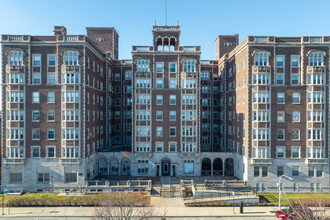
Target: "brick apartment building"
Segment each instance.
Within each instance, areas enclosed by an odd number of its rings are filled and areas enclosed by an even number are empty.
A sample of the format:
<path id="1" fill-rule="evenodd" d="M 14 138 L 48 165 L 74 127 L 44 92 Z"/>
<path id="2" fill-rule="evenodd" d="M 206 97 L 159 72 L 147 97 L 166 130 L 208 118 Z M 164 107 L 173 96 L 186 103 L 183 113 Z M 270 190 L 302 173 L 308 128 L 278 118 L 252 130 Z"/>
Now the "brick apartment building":
<path id="1" fill-rule="evenodd" d="M 303 190 L 329 190 L 329 161 L 328 157 L 329 137 L 329 69 L 330 37 L 248 37 L 239 44 L 238 35 L 219 35 L 215 42 L 216 51 L 215 60 L 201 60 L 201 48 L 197 46 L 181 46 L 179 26 L 155 26 L 152 31 L 153 41 L 151 46 L 132 46 L 132 60 L 118 60 L 118 32 L 113 28 L 86 28 L 86 35 L 67 35 L 65 27 L 54 26 L 54 36 L 2 35 L 2 104 L 3 110 L 2 131 L 2 184 L 9 188 L 18 188 L 35 191 L 50 187 L 68 187 L 85 186 L 88 180 L 98 175 L 165 176 L 235 176 L 262 190 L 276 188 L 275 178 L 283 174 L 293 177 L 292 189 Z"/>

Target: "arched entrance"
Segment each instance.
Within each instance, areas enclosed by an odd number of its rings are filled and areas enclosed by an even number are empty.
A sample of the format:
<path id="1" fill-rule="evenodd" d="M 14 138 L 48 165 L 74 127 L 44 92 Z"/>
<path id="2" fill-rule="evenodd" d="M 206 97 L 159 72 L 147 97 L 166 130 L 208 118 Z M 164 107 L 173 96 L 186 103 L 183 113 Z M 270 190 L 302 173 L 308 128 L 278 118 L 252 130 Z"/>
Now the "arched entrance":
<path id="1" fill-rule="evenodd" d="M 232 158 L 227 158 L 225 161 L 225 176 L 234 176 L 234 162 Z"/>
<path id="2" fill-rule="evenodd" d="M 110 160 L 110 175 L 117 175 L 115 176 L 119 175 L 119 163 L 117 159 L 115 158 L 114 158 Z"/>
<path id="3" fill-rule="evenodd" d="M 170 174 L 171 165 L 171 161 L 170 160 L 166 158 L 167 159 L 163 159 L 161 163 L 162 165 L 162 176 L 169 176 Z"/>
<path id="4" fill-rule="evenodd" d="M 223 174 L 223 167 L 222 160 L 220 158 L 216 158 L 215 160 L 214 158 L 213 165 L 213 175 L 215 176 L 219 176 Z"/>
<path id="5" fill-rule="evenodd" d="M 210 176 L 211 174 L 211 160 L 208 158 L 204 158 L 202 161 L 202 176 Z"/>
<path id="6" fill-rule="evenodd" d="M 106 159 L 104 158 L 100 158 L 99 161 L 99 175 L 108 175 L 108 164 Z"/>
<path id="7" fill-rule="evenodd" d="M 122 171 L 121 175 L 128 176 L 130 175 L 130 167 L 129 160 L 128 158 L 124 158 L 122 161 Z"/>

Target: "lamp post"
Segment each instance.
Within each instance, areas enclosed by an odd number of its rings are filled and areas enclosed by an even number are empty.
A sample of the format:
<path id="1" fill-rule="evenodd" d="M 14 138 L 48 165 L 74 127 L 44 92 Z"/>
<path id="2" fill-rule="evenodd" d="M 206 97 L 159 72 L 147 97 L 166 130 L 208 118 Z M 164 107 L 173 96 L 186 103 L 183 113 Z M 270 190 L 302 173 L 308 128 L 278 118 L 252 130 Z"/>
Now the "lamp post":
<path id="1" fill-rule="evenodd" d="M 281 178 L 284 177 L 285 177 L 291 181 L 293 180 L 292 177 L 290 177 L 285 175 L 281 175 L 279 178 L 279 182 L 277 184 L 279 191 L 279 210 L 281 210 L 281 196 L 282 192 L 281 187 Z"/>

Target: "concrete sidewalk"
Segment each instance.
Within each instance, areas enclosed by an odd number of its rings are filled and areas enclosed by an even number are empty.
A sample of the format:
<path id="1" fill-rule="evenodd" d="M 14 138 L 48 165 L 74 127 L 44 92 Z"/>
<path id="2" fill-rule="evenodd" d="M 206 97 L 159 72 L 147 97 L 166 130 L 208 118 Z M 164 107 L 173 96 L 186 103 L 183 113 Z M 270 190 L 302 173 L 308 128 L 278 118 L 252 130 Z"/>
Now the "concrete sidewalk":
<path id="1" fill-rule="evenodd" d="M 164 213 L 166 217 L 236 217 L 263 217 L 269 219 L 275 219 L 275 212 L 277 207 L 244 207 L 244 213 L 239 215 L 239 207 L 234 207 L 235 213 L 233 213 L 233 207 L 185 207 L 181 198 L 159 198 L 151 197 L 151 204 L 155 210 L 155 216 L 164 217 Z M 81 217 L 90 217 L 94 216 L 95 207 L 23 207 L 21 208 L 5 208 L 5 217 L 9 218 L 20 217 Z"/>

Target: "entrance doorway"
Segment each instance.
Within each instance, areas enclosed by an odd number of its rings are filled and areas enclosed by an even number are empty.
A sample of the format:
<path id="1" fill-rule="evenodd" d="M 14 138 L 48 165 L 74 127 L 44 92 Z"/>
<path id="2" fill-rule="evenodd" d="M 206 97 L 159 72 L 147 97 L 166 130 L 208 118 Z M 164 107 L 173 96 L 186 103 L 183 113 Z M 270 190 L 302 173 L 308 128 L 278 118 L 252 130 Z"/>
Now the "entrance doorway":
<path id="1" fill-rule="evenodd" d="M 168 176 L 170 175 L 171 163 L 169 159 L 163 159 L 162 162 L 162 176 Z"/>

